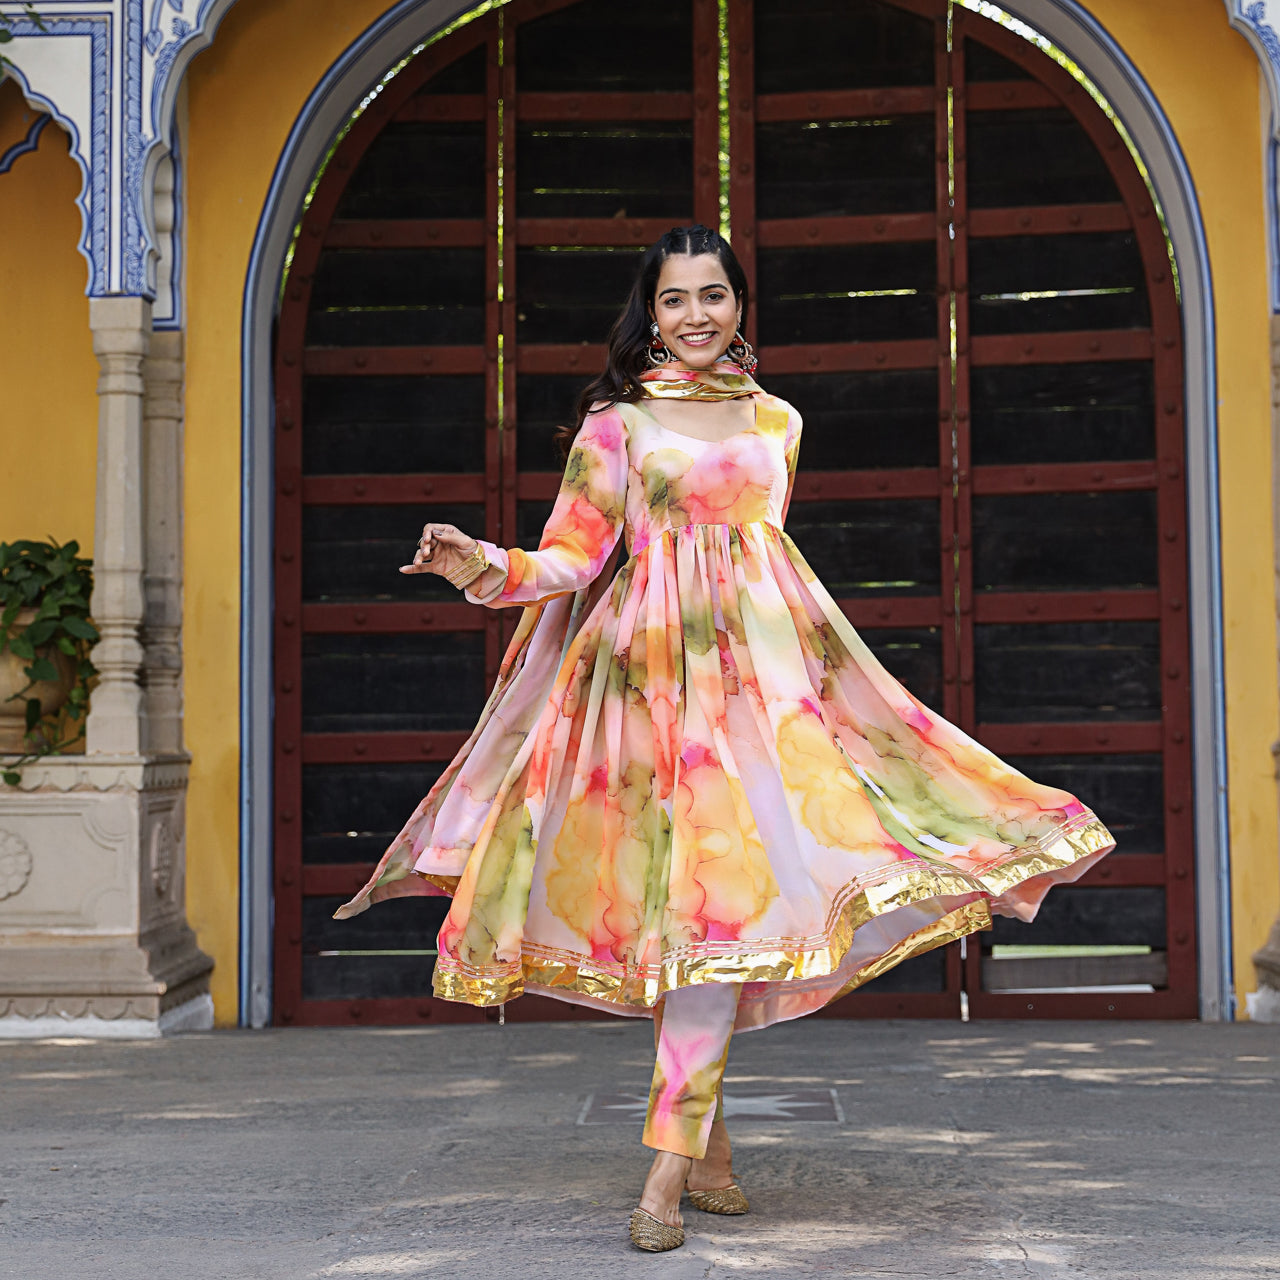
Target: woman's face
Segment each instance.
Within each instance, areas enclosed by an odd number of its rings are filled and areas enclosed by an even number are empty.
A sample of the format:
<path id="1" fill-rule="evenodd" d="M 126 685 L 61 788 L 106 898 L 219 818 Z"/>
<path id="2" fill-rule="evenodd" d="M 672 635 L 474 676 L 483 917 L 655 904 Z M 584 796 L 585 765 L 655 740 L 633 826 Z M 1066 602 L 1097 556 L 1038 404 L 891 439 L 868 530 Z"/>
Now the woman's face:
<path id="1" fill-rule="evenodd" d="M 714 254 L 690 255 L 670 255 L 662 264 L 651 312 L 658 325 L 661 339 L 680 361 L 694 368 L 709 368 L 723 355 L 733 339 L 740 321 L 740 307 L 728 282 L 725 270 Z"/>

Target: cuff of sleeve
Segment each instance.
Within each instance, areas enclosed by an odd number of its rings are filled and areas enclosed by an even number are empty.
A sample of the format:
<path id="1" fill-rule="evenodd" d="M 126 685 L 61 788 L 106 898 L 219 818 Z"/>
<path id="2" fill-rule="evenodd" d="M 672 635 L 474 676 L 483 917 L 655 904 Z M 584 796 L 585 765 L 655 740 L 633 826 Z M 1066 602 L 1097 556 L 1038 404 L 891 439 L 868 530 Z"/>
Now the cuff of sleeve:
<path id="1" fill-rule="evenodd" d="M 465 598 L 472 603 L 485 604 L 497 598 L 504 588 L 509 570 L 509 562 L 507 552 L 491 543 L 483 540 L 477 540 L 484 554 L 490 568 L 501 569 L 502 577 L 495 577 L 494 584 L 484 589 L 482 594 L 467 588 L 463 592 Z M 478 588 L 489 573 L 487 569 L 475 582 Z"/>

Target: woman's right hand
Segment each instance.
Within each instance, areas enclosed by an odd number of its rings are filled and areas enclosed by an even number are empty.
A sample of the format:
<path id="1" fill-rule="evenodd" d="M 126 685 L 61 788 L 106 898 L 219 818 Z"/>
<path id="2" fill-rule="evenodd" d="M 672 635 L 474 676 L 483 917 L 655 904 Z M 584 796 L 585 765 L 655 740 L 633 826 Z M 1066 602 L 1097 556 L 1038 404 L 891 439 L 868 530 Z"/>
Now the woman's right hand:
<path id="1" fill-rule="evenodd" d="M 476 540 L 450 524 L 431 523 L 424 526 L 422 536 L 411 564 L 399 567 L 403 574 L 432 573 L 442 576 L 457 568 L 472 555 L 477 545 Z"/>

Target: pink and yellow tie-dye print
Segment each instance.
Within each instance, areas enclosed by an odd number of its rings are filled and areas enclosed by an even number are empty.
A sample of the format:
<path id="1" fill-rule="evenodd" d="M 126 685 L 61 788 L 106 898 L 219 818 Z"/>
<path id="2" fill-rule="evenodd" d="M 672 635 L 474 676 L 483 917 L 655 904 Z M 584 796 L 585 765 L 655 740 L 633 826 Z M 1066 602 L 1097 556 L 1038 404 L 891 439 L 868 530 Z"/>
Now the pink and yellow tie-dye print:
<path id="1" fill-rule="evenodd" d="M 387 852 L 367 887 L 337 914 L 352 915 L 382 897 L 446 891 L 455 899 L 439 937 L 436 994 L 477 1004 L 497 1004 L 528 990 L 644 1016 L 665 991 L 707 982 L 740 983 L 739 1029 L 802 1015 L 919 952 L 989 925 L 991 911 L 1030 920 L 1051 885 L 1075 879 L 1114 846 L 1103 824 L 1072 795 L 1030 781 L 914 698 L 875 659 L 782 529 L 802 431 L 800 416 L 785 402 L 759 391 L 752 426 L 718 443 L 691 438 L 664 428 L 642 399 L 591 414 L 579 432 L 539 551 L 484 548 L 502 570 L 484 603 L 527 606 L 476 730 Z M 604 572 L 621 539 L 626 559 L 612 576 Z"/>
<path id="2" fill-rule="evenodd" d="M 705 1156 L 711 1127 L 714 1121 L 740 993 L 737 983 L 709 983 L 669 992 L 660 1003 L 661 1017 L 655 1064 L 642 1140 L 649 1147 L 701 1159 Z"/>

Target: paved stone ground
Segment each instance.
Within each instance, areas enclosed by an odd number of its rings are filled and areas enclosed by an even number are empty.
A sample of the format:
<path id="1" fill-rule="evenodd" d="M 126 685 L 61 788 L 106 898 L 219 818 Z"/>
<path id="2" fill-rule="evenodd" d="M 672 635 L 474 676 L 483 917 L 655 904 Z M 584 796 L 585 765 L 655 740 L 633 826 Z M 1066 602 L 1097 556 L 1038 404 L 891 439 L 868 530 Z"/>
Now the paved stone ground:
<path id="1" fill-rule="evenodd" d="M 626 1023 L 210 1033 L 144 1043 L 0 1043 L 0 1276 L 32 1280 L 375 1280 L 421 1277 L 552 1280 L 712 1277 L 1054 1277 L 1243 1280 L 1280 1274 L 1280 1027 L 1243 1025 L 858 1023 L 811 1019 L 738 1038 L 731 1055 L 728 1092 L 744 1111 L 769 1112 L 759 1095 L 834 1089 L 840 1107 L 795 1108 L 808 1122 L 748 1113 L 732 1120 L 739 1174 L 754 1204 L 749 1217 L 719 1220 L 685 1209 L 690 1243 L 667 1256 L 632 1251 L 624 1232 L 648 1163 L 637 1120 L 599 1095 L 645 1092 L 650 1062 L 649 1024 Z M 578 1123 L 605 1113 L 625 1117 L 617 1123 Z"/>

